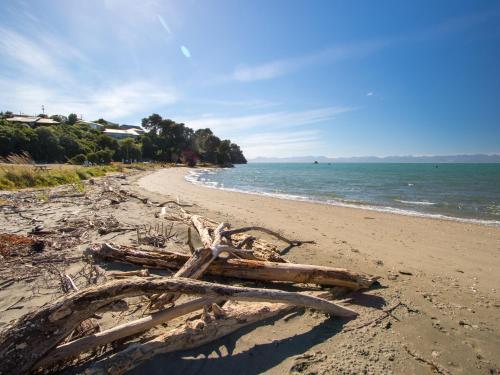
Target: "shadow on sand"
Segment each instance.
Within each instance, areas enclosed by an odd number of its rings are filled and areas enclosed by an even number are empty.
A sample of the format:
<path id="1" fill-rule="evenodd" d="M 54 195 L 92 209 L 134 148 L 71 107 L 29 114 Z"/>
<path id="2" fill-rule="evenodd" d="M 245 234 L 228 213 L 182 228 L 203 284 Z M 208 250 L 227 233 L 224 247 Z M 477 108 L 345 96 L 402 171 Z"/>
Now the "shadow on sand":
<path id="1" fill-rule="evenodd" d="M 266 344 L 258 344 L 241 353 L 233 354 L 237 340 L 257 327 L 266 324 L 268 325 L 281 318 L 277 318 L 249 326 L 214 342 L 192 350 L 158 356 L 144 364 L 137 367 L 129 374 L 215 374 L 219 375 L 226 374 L 258 374 L 270 369 L 292 356 L 298 355 L 307 351 L 312 347 L 328 339 L 341 331 L 346 321 L 336 318 L 327 319 L 304 333 L 292 336 Z M 222 357 L 220 347 L 225 347 L 228 354 Z M 212 358 L 206 357 L 214 352 L 218 355 Z"/>

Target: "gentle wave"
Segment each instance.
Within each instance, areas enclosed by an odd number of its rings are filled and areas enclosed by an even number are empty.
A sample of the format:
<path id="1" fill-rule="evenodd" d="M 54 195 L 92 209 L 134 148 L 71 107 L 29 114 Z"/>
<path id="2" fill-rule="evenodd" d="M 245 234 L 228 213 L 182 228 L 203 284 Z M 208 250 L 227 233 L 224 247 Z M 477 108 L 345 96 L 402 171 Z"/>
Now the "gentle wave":
<path id="1" fill-rule="evenodd" d="M 465 218 L 456 217 L 439 214 L 425 213 L 386 206 L 374 206 L 370 204 L 358 201 L 354 203 L 353 201 L 343 201 L 339 199 L 323 201 L 304 196 L 294 195 L 282 193 L 273 193 L 256 191 L 233 188 L 228 188 L 216 182 L 208 181 L 202 181 L 199 177 L 205 173 L 209 172 L 213 175 L 214 171 L 207 169 L 198 169 L 200 170 L 190 171 L 185 175 L 185 180 L 193 184 L 210 188 L 221 190 L 282 199 L 332 205 L 349 208 L 364 209 L 364 210 L 418 217 L 436 219 L 475 224 L 490 226 L 500 226 L 500 221 L 494 220 L 489 220 Z M 424 202 L 400 201 L 403 203 L 407 203 L 430 205 L 435 203 L 429 202 Z"/>
<path id="2" fill-rule="evenodd" d="M 408 201 L 395 199 L 395 201 L 405 204 L 414 205 L 421 205 L 425 206 L 434 205 L 437 203 L 425 201 Z"/>

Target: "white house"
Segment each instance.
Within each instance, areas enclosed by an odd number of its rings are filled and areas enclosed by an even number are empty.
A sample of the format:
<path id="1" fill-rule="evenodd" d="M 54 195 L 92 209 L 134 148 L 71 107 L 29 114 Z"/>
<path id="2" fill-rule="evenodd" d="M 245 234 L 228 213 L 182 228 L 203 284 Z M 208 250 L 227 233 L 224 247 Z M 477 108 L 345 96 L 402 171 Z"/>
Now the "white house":
<path id="1" fill-rule="evenodd" d="M 128 138 L 137 138 L 139 135 L 135 130 L 131 129 L 126 130 L 116 129 L 105 129 L 102 133 L 113 138 L 119 139 Z"/>
<path id="2" fill-rule="evenodd" d="M 124 124 L 119 126 L 121 127 L 119 128 L 126 130 L 134 130 L 137 134 L 142 135 L 140 134 L 145 134 L 145 130 L 140 126 L 136 125 L 128 125 Z"/>
<path id="3" fill-rule="evenodd" d="M 59 124 L 59 122 L 52 119 L 40 117 L 31 116 L 19 115 L 20 116 L 16 116 L 9 118 L 7 118 L 7 121 L 15 123 L 22 123 L 32 125 L 52 125 Z"/>

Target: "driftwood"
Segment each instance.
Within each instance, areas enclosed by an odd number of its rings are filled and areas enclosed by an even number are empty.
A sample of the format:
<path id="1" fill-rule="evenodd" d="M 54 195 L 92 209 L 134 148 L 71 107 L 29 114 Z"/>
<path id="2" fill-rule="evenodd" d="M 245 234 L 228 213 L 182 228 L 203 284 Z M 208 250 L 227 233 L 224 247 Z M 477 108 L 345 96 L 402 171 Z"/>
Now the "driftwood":
<path id="1" fill-rule="evenodd" d="M 198 279 L 214 258 L 214 255 L 210 249 L 201 248 L 195 250 L 191 256 L 177 272 L 173 277 L 182 277 Z M 164 293 L 164 294 L 152 296 L 153 306 L 155 307 L 159 307 L 169 303 L 173 303 L 179 296 L 178 294 L 174 294 Z"/>
<path id="2" fill-rule="evenodd" d="M 178 201 L 172 200 L 168 200 L 158 205 L 158 207 L 163 207 L 169 204 L 174 204 L 180 207 L 191 207 L 194 205 L 190 204 L 183 204 Z"/>
<path id="3" fill-rule="evenodd" d="M 226 234 L 222 236 L 233 249 L 233 253 L 244 259 L 259 260 L 287 263 L 287 261 L 281 257 L 280 252 L 275 246 L 266 241 L 249 236 L 243 233 L 251 228 L 246 227 L 243 231 L 239 230 L 233 233 L 225 231 Z M 181 212 L 171 217 L 192 224 L 196 229 L 200 237 L 201 241 L 205 247 L 211 247 L 214 240 L 214 234 L 217 233 L 217 227 L 219 224 L 212 220 L 202 216 L 189 214 L 181 208 Z M 268 230 L 272 233 L 275 234 L 280 238 L 284 239 L 289 246 L 299 246 L 299 241 L 291 241 L 280 235 L 275 232 Z M 242 251 L 238 253 L 235 249 L 251 249 L 251 251 Z M 260 227 L 252 227 L 255 228 L 262 228 Z"/>
<path id="4" fill-rule="evenodd" d="M 205 220 L 200 216 L 196 215 L 192 215 L 190 218 L 191 222 L 198 232 L 201 240 L 204 246 L 209 248 L 212 244 L 213 240 L 210 234 L 209 225 L 207 225 L 207 220 Z"/>
<path id="5" fill-rule="evenodd" d="M 148 198 L 141 197 L 134 193 L 123 189 L 120 189 L 119 192 L 120 194 L 134 198 L 140 201 L 144 204 L 148 204 L 150 203 Z"/>
<path id="6" fill-rule="evenodd" d="M 299 246 L 306 243 L 310 243 L 314 244 L 314 241 L 304 241 L 290 240 L 285 237 L 279 233 L 271 230 L 267 228 L 258 226 L 250 226 L 231 230 L 227 230 L 221 233 L 222 236 L 229 238 L 233 235 L 242 233 L 250 231 L 260 231 L 275 237 L 291 246 Z"/>
<path id="7" fill-rule="evenodd" d="M 369 288 L 378 278 L 352 272 L 346 269 L 321 266 L 286 263 L 265 262 L 234 258 L 232 259 L 215 259 L 205 271 L 212 275 L 264 281 L 284 281 L 298 283 L 306 283 L 330 286 L 341 286 L 350 288 L 355 290 Z M 108 260 L 129 263 L 145 267 L 164 269 L 180 269 L 189 259 L 189 255 L 164 251 L 160 252 L 146 251 L 124 246 L 119 247 L 106 244 L 88 248 L 87 253 Z"/>
<path id="8" fill-rule="evenodd" d="M 226 313 L 216 304 L 216 300 L 212 298 L 201 298 L 172 308 L 157 312 L 145 318 L 118 326 L 100 333 L 84 337 L 62 345 L 58 347 L 41 361 L 37 366 L 40 367 L 49 367 L 56 363 L 73 357 L 83 352 L 85 352 L 97 346 L 101 346 L 117 340 L 126 337 L 145 331 L 157 325 L 172 319 L 202 308 L 208 304 L 212 304 L 214 311 L 218 311 L 220 316 Z M 192 219 L 195 224 L 197 230 L 201 233 L 205 234 L 203 238 L 207 248 L 195 249 L 191 256 L 173 277 L 199 278 L 210 264 L 225 248 L 220 245 L 223 238 L 224 229 L 228 227 L 228 224 L 222 223 L 216 229 L 213 240 L 200 221 L 194 216 Z M 167 293 L 156 297 L 152 297 L 156 305 L 162 305 L 173 302 L 180 295 Z M 137 275 L 134 271 L 119 274 L 128 276 Z M 149 276 L 149 272 L 146 274 L 141 273 L 146 270 L 140 270 L 140 276 Z"/>
<path id="9" fill-rule="evenodd" d="M 214 341 L 253 323 L 281 315 L 292 310 L 292 306 L 275 303 L 267 303 L 239 304 L 228 303 L 224 309 L 224 315 L 207 319 L 202 319 L 187 323 L 183 326 L 163 334 L 149 341 L 132 345 L 120 352 L 90 365 L 85 371 L 85 375 L 102 375 L 106 374 L 113 375 L 123 374 L 156 355 L 181 350 L 192 349 Z"/>
<path id="10" fill-rule="evenodd" d="M 0 374 L 23 374 L 33 369 L 34 365 L 44 357 L 72 331 L 80 322 L 89 318 L 99 309 L 122 298 L 166 292 L 202 295 L 230 300 L 276 302 L 309 307 L 342 317 L 354 318 L 358 314 L 349 309 L 320 298 L 294 293 L 268 289 L 257 289 L 237 287 L 179 278 L 155 280 L 148 280 L 136 278 L 128 280 L 118 280 L 76 292 L 46 305 L 34 312 L 26 314 L 14 324 L 11 328 L 0 335 Z"/>
<path id="11" fill-rule="evenodd" d="M 129 278 L 130 277 L 136 276 L 141 277 L 151 277 L 150 273 L 148 269 L 140 269 L 142 270 L 128 271 L 112 271 L 107 273 L 107 276 L 117 279 Z"/>
<path id="12" fill-rule="evenodd" d="M 292 240 L 279 232 L 259 226 L 250 226 L 234 229 L 227 224 L 185 211 L 179 200 L 154 204 L 147 199 L 128 191 L 115 189 L 105 184 L 104 193 L 114 193 L 122 201 L 133 197 L 156 211 L 156 217 L 187 224 L 188 236 L 186 247 L 191 251 L 189 255 L 166 251 L 142 250 L 138 248 L 105 244 L 93 246 L 87 250 L 89 254 L 112 260 L 144 266 L 138 271 L 108 273 L 117 280 L 78 291 L 75 284 L 69 275 L 59 272 L 60 283 L 68 294 L 22 317 L 10 328 L 0 333 L 0 374 L 20 374 L 51 371 L 77 364 L 74 360 L 78 357 L 78 365 L 91 366 L 83 371 L 88 374 L 121 374 L 159 353 L 190 349 L 211 342 L 244 326 L 302 307 L 308 307 L 345 318 L 357 317 L 356 311 L 314 296 L 271 289 L 237 287 L 194 280 L 202 277 L 204 273 L 241 279 L 315 284 L 342 287 L 333 289 L 363 289 L 372 285 L 376 278 L 338 268 L 288 263 L 282 256 L 290 248 L 313 242 Z M 144 227 L 144 236 L 140 227 L 129 228 L 112 217 L 104 220 L 64 221 L 66 226 L 58 228 L 56 232 L 75 237 L 75 232 L 81 238 L 84 228 L 93 228 L 102 233 L 135 229 L 138 234 L 137 243 L 161 247 L 176 234 L 172 234 L 173 222 L 164 233 L 163 220 L 154 229 Z M 96 314 L 107 311 L 127 311 L 130 307 L 126 298 L 145 297 L 151 301 L 150 305 L 160 310 L 100 332 L 92 332 L 82 329 L 93 318 L 101 318 Z M 170 279 L 149 274 L 150 268 L 177 270 Z M 173 330 L 164 324 L 187 314 L 191 314 L 184 324 Z M 144 337 L 138 342 L 127 347 L 122 345 L 155 327 L 154 336 Z M 196 249 L 191 242 L 193 227 L 197 232 L 203 247 Z M 191 300 L 178 300 L 181 294 L 199 296 Z M 258 237 L 258 232 L 266 234 L 265 238 L 272 238 L 272 243 Z M 37 227 L 36 235 L 44 234 L 44 227 Z M 288 246 L 282 250 L 276 243 L 282 242 Z M 129 314 L 137 313 L 141 302 Z M 96 363 L 95 353 L 101 358 Z"/>
<path id="13" fill-rule="evenodd" d="M 229 225 L 225 223 L 221 223 L 217 228 L 215 233 L 214 240 L 209 244 L 210 248 L 201 248 L 194 251 L 191 256 L 177 272 L 173 277 L 181 277 L 197 279 L 200 278 L 207 268 L 219 255 L 223 248 L 219 245 L 222 239 L 221 234 L 224 229 Z M 154 298 L 154 302 L 155 306 L 162 306 L 168 303 L 172 303 L 179 295 L 163 294 Z"/>
<path id="14" fill-rule="evenodd" d="M 105 345 L 117 340 L 144 332 L 156 326 L 181 316 L 201 309 L 208 304 L 215 303 L 217 299 L 209 297 L 203 297 L 188 302 L 150 315 L 141 319 L 126 323 L 101 332 L 86 336 L 70 342 L 61 345 L 56 348 L 35 365 L 35 368 L 49 368 L 58 363 L 75 357 L 96 347 Z"/>

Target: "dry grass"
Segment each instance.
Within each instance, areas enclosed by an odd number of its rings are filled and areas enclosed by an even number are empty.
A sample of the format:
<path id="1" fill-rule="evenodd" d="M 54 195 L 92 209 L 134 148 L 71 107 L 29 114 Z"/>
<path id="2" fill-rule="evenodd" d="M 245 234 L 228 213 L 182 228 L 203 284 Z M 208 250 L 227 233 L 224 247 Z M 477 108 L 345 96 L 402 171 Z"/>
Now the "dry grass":
<path id="1" fill-rule="evenodd" d="M 88 179 L 92 177 L 103 176 L 107 173 L 120 171 L 122 168 L 118 166 L 99 166 L 84 168 L 86 167 L 76 167 L 63 165 L 61 166 L 52 166 L 45 170 L 36 169 L 33 165 L 29 165 L 4 164 L 0 166 L 0 190 L 9 190 L 26 188 L 55 186 L 65 184 L 80 184 L 82 180 Z"/>
<path id="2" fill-rule="evenodd" d="M 86 167 L 62 164 L 60 165 L 49 165 L 47 170 L 42 170 L 31 164 L 5 164 L 0 164 L 0 190 L 11 190 L 27 188 L 44 187 L 48 187 L 69 184 L 73 184 L 78 188 L 83 186 L 81 182 L 93 177 L 100 177 L 113 172 L 119 172 L 126 173 L 135 170 L 147 170 L 172 167 L 174 164 L 149 163 L 151 164 L 141 163 L 127 164 L 119 163 L 115 163 L 108 165 L 103 165 Z"/>

